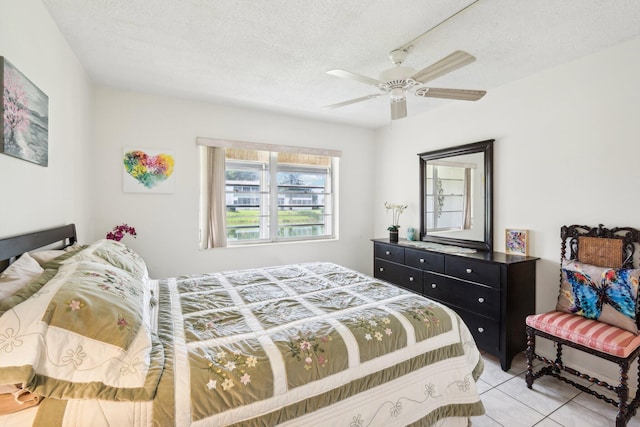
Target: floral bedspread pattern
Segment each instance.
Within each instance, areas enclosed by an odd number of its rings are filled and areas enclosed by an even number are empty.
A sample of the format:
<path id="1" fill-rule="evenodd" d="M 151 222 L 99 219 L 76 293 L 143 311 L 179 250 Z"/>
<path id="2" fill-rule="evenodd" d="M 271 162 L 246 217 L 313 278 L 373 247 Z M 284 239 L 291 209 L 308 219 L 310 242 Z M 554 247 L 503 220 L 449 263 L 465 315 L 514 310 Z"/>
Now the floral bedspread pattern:
<path id="1" fill-rule="evenodd" d="M 465 358 L 465 346 L 475 347 L 471 336 L 455 314 L 441 305 L 367 276 L 331 263 L 309 263 L 253 270 L 234 271 L 195 276 L 186 276 L 160 281 L 160 292 L 168 291 L 173 305 L 176 348 L 184 347 L 181 357 L 188 361 L 188 366 L 176 366 L 176 396 L 187 392 L 191 398 L 181 403 L 176 401 L 177 425 L 228 425 L 242 421 L 242 425 L 272 425 L 289 421 L 315 409 L 321 409 L 374 387 L 420 371 L 424 366 L 441 363 L 452 357 Z M 446 385 L 467 397 L 452 399 L 457 403 L 466 401 L 469 407 L 460 411 L 460 416 L 482 412 L 473 381 L 481 369 L 481 362 L 477 360 Z M 374 414 L 345 415 L 348 424 L 357 425 Z M 435 384 L 427 381 L 420 392 L 425 400 L 435 394 Z M 397 402 L 385 413 L 395 419 L 401 411 L 401 403 Z M 257 416 L 246 410 L 250 407 L 259 409 Z M 297 396 L 295 400 L 284 400 L 285 394 Z M 450 402 L 443 398 L 443 407 L 450 408 Z"/>
<path id="2" fill-rule="evenodd" d="M 102 240 L 66 253 L 43 265 L 44 273 L 15 294 L 0 301 L 0 385 L 16 385 L 45 398 L 39 406 L 0 416 L 0 425 L 24 426 L 93 425 L 170 426 L 248 426 L 285 425 L 402 426 L 418 422 L 430 426 L 445 418 L 466 424 L 465 417 L 484 413 L 475 383 L 483 368 L 482 359 L 466 326 L 452 310 L 408 291 L 332 263 L 311 263 L 150 280 L 143 259 L 119 242 Z"/>
<path id="3" fill-rule="evenodd" d="M 24 290 L 24 301 L 16 305 L 4 307 L 0 323 L 0 385 L 16 384 L 37 395 L 59 399 L 94 398 L 113 400 L 151 400 L 154 396 L 164 360 L 162 345 L 153 335 L 141 309 L 144 303 L 145 283 L 125 271 L 103 263 L 80 261 L 62 266 L 59 270 L 42 276 L 48 280 L 35 281 L 33 286 Z M 22 299 L 21 295 L 15 295 L 15 300 Z"/>

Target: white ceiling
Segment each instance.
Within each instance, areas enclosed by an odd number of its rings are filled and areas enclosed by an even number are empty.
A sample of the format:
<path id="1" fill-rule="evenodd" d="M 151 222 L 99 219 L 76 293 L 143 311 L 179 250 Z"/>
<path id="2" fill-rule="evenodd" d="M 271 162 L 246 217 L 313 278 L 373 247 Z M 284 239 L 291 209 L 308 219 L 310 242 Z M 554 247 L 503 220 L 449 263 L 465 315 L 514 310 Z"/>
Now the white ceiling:
<path id="1" fill-rule="evenodd" d="M 469 4 L 474 0 L 83 0 L 42 0 L 84 67 L 96 83 L 122 89 L 259 109 L 373 128 L 386 125 L 391 121 L 387 96 L 328 111 L 320 107 L 378 92 L 375 87 L 325 74 L 328 70 L 340 68 L 378 79 L 380 72 L 392 66 L 387 57 L 388 53 L 414 39 Z M 480 0 L 463 12 L 439 26 L 417 42 L 404 65 L 421 69 L 457 50 L 463 50 L 477 57 L 477 61 L 428 84 L 439 87 L 488 90 L 484 100 L 491 95 L 491 89 L 543 70 L 640 36 L 640 0 Z M 464 102 L 410 96 L 407 102 L 409 116 L 452 102 Z"/>

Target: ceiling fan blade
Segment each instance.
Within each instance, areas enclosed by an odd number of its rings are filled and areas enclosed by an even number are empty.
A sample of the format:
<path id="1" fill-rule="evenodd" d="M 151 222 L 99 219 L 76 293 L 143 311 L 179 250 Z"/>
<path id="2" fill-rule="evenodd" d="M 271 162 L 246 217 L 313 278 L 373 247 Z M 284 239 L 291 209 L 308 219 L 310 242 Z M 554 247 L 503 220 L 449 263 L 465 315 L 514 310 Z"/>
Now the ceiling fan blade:
<path id="1" fill-rule="evenodd" d="M 339 103 L 326 106 L 325 106 L 321 108 L 327 109 L 331 109 L 338 108 L 352 104 L 376 98 L 382 95 L 383 94 L 371 94 L 373 95 L 369 95 L 359 98 L 353 99 Z"/>
<path id="2" fill-rule="evenodd" d="M 475 61 L 475 57 L 468 53 L 463 51 L 456 51 L 435 63 L 414 74 L 411 78 L 423 84 L 435 79 L 441 76 L 456 70 Z"/>
<path id="3" fill-rule="evenodd" d="M 327 74 L 347 79 L 358 81 L 367 84 L 375 86 L 381 85 L 383 83 L 378 80 L 365 76 L 350 72 L 345 70 L 339 69 L 332 70 L 328 71 L 327 70 Z"/>
<path id="4" fill-rule="evenodd" d="M 415 96 L 427 97 L 451 99 L 459 100 L 476 101 L 482 98 L 486 93 L 486 91 L 478 90 L 450 89 L 442 88 L 420 88 L 415 91 Z"/>
<path id="5" fill-rule="evenodd" d="M 406 98 L 403 98 L 399 100 L 394 100 L 390 103 L 391 113 L 391 119 L 394 120 L 403 118 L 407 116 Z"/>

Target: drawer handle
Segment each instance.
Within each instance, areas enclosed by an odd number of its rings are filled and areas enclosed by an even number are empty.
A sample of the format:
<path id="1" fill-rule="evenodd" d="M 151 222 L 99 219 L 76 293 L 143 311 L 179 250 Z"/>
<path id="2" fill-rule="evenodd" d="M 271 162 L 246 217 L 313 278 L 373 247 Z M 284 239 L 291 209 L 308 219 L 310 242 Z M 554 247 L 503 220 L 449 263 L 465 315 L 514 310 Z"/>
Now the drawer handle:
<path id="1" fill-rule="evenodd" d="M 484 332 L 484 328 L 480 327 L 477 328 L 478 332 L 482 333 Z"/>
<path id="2" fill-rule="evenodd" d="M 390 255 L 390 251 L 386 251 L 385 253 L 386 255 Z"/>
<path id="3" fill-rule="evenodd" d="M 424 263 L 424 259 L 420 259 L 419 261 L 420 263 Z"/>
<path id="4" fill-rule="evenodd" d="M 380 267 L 382 268 L 379 268 L 379 271 L 382 272 L 384 271 L 384 268 Z"/>
<path id="5" fill-rule="evenodd" d="M 414 281 L 414 277 L 410 277 L 409 280 L 409 281 L 413 282 Z"/>
<path id="6" fill-rule="evenodd" d="M 468 268 L 467 267 L 466 272 L 470 274 L 471 273 L 474 271 L 470 268 Z"/>
<path id="7" fill-rule="evenodd" d="M 479 297 L 481 298 L 478 298 L 478 302 L 480 303 L 484 303 L 485 299 L 483 297 Z"/>
<path id="8" fill-rule="evenodd" d="M 437 284 L 433 283 L 432 282 L 431 286 L 433 289 L 437 288 Z"/>

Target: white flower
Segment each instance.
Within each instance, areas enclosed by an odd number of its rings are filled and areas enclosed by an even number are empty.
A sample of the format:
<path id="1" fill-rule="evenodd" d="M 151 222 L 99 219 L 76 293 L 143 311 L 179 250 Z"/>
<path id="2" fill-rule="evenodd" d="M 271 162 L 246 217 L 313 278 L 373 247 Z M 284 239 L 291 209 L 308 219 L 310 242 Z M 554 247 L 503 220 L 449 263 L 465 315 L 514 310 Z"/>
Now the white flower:
<path id="1" fill-rule="evenodd" d="M 216 389 L 217 385 L 217 381 L 216 380 L 210 379 L 206 385 L 209 390 Z"/>
<path id="2" fill-rule="evenodd" d="M 388 212 L 390 209 L 392 212 L 392 227 L 398 227 L 400 214 L 407 208 L 407 204 L 397 204 L 386 202 L 385 202 L 384 206 Z"/>
<path id="3" fill-rule="evenodd" d="M 224 391 L 226 391 L 234 387 L 234 383 L 233 382 L 230 378 L 226 378 L 222 385 Z"/>
<path id="4" fill-rule="evenodd" d="M 5 352 L 9 353 L 13 351 L 14 347 L 18 347 L 22 345 L 23 341 L 18 338 L 18 333 L 12 328 L 8 328 L 5 330 L 5 334 L 0 334 L 0 350 L 4 350 Z"/>
<path id="5" fill-rule="evenodd" d="M 84 359 L 87 355 L 83 350 L 83 346 L 78 346 L 75 351 L 70 349 L 66 351 L 66 355 L 62 357 L 62 361 L 64 365 L 72 364 L 76 369 L 83 363 Z"/>

